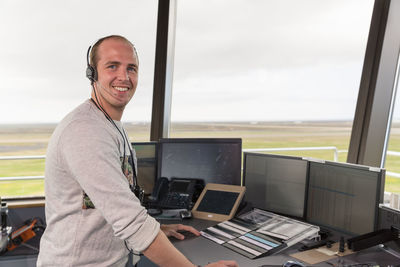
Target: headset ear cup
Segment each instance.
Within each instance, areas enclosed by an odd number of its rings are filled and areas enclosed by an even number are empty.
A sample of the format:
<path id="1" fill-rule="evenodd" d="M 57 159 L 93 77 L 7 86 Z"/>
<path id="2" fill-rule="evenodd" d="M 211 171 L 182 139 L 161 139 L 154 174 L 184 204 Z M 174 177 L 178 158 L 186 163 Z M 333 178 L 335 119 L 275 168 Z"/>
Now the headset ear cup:
<path id="1" fill-rule="evenodd" d="M 94 81 L 97 81 L 98 79 L 98 74 L 96 69 L 92 67 L 93 71 L 93 77 Z"/>
<path id="2" fill-rule="evenodd" d="M 88 65 L 86 71 L 86 77 L 92 82 L 98 81 L 97 80 L 97 72 L 92 66 Z"/>
<path id="3" fill-rule="evenodd" d="M 98 75 L 96 69 L 92 66 L 90 65 L 89 60 L 90 52 L 92 48 L 90 45 L 87 51 L 87 55 L 86 59 L 87 59 L 86 77 L 90 80 L 92 84 L 96 81 L 97 81 Z"/>

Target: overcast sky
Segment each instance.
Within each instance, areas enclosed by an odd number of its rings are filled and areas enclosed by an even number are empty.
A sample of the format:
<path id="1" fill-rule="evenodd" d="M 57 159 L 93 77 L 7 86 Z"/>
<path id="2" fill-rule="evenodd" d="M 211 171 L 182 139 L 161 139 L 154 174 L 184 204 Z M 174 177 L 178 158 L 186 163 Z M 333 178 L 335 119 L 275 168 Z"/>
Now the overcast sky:
<path id="1" fill-rule="evenodd" d="M 178 0 L 172 110 L 172 121 L 228 121 L 243 120 L 247 121 L 306 120 L 353 120 L 354 113 L 373 4 L 371 0 Z M 107 1 L 1 0 L 0 5 L 0 33 L 2 37 L 0 53 L 0 113 L 0 123 L 43 122 L 58 122 L 73 108 L 89 97 L 90 87 L 85 75 L 87 48 L 100 37 L 110 34 L 121 34 L 136 43 L 140 60 L 140 80 L 136 95 L 126 110 L 122 121 L 150 121 L 152 96 L 157 9 L 157 0 L 123 0 Z"/>

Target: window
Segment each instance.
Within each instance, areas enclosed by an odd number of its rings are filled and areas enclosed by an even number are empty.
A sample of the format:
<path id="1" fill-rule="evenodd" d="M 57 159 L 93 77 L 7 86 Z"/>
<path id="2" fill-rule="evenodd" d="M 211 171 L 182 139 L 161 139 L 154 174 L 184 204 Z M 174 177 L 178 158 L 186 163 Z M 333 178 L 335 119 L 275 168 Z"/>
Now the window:
<path id="1" fill-rule="evenodd" d="M 396 88 L 394 89 L 396 93 L 394 94 L 396 95 L 394 108 L 392 116 L 392 121 L 388 143 L 388 148 L 386 154 L 385 167 L 387 171 L 386 173 L 386 177 L 385 192 L 392 195 L 390 196 L 391 200 L 390 203 L 395 209 L 400 209 L 399 197 L 400 197 L 400 138 L 400 95 L 398 91 L 398 81 L 399 77 L 397 72 L 397 84 L 395 84 Z"/>
<path id="2" fill-rule="evenodd" d="M 338 160 L 346 161 L 350 136 L 374 1 L 353 0 L 349 1 L 299 1 L 295 0 L 275 1 L 248 1 L 232 0 L 218 1 L 191 0 L 178 2 L 174 78 L 171 118 L 171 137 L 242 137 L 244 149 L 257 148 L 321 147 L 334 146 L 339 154 Z M 270 152 L 292 154 L 333 160 L 335 155 L 331 149 L 318 151 Z"/>
<path id="3" fill-rule="evenodd" d="M 87 48 L 99 38 L 111 34 L 119 34 L 125 36 L 135 44 L 140 58 L 140 80 L 134 99 L 127 107 L 122 120 L 127 123 L 128 131 L 132 141 L 145 141 L 150 139 L 150 124 L 154 66 L 157 8 L 158 1 L 122 0 L 110 1 L 53 1 L 49 0 L 31 1 L 0 1 L 0 33 L 3 38 L 0 53 L 0 70 L 2 74 L 2 81 L 0 85 L 0 97 L 3 101 L 0 107 L 1 116 L 0 121 L 0 156 L 44 155 L 49 138 L 57 123 L 70 111 L 90 96 L 91 88 L 85 76 Z M 44 159 L 34 160 L 0 160 L 0 196 L 43 195 L 43 179 L 16 181 L 5 181 L 4 177 L 29 176 L 44 176 Z"/>

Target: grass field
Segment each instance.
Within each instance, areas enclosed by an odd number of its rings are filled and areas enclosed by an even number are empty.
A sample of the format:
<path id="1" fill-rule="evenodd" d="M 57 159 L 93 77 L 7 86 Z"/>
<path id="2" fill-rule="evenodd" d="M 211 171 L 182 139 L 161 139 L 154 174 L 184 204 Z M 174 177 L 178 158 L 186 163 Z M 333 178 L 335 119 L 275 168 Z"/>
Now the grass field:
<path id="1" fill-rule="evenodd" d="M 252 148 L 312 147 L 329 146 L 334 146 L 341 150 L 348 150 L 351 128 L 351 122 L 315 122 L 293 123 L 238 123 L 176 123 L 171 125 L 171 137 L 227 137 L 243 138 L 243 149 Z M 33 155 L 45 155 L 47 144 L 55 125 L 46 124 L 44 125 L 0 125 L 0 156 Z M 1 160 L 0 165 L 0 177 L 31 176 L 39 176 L 44 175 L 44 160 Z M 43 195 L 43 180 L 27 180 L 23 181 L 0 181 L 0 196 L 10 196 Z M 131 141 L 149 141 L 150 124 L 141 123 L 125 124 L 130 137 Z M 274 152 L 272 153 L 311 157 L 329 160 L 333 160 L 333 151 L 308 151 Z M 392 129 L 389 150 L 400 151 L 400 126 L 395 125 Z M 388 156 L 386 162 L 386 169 L 390 171 L 400 173 L 400 157 Z M 400 192 L 400 179 L 387 176 L 385 190 L 391 192 Z M 346 162 L 347 153 L 339 153 L 339 161 Z"/>

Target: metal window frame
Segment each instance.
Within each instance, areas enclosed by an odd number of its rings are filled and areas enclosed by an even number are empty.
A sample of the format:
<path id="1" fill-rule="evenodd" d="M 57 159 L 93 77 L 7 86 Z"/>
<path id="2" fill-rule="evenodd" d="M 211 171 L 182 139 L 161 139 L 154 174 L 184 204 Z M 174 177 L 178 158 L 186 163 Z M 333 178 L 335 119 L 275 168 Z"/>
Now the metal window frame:
<path id="1" fill-rule="evenodd" d="M 152 116 L 150 138 L 151 141 L 157 141 L 161 138 L 165 138 L 169 137 L 171 112 L 172 92 L 173 75 L 174 65 L 175 38 L 176 20 L 176 14 L 177 0 L 159 0 L 158 10 L 157 29 L 155 60 L 155 66 L 153 90 Z"/>
<path id="2" fill-rule="evenodd" d="M 400 17 L 396 16 L 400 11 L 400 0 L 376 0 L 374 6 L 361 80 L 355 115 L 353 123 L 348 155 L 347 162 L 361 164 L 378 167 L 384 167 L 388 139 L 390 131 L 392 112 L 393 114 L 395 91 L 397 83 L 398 69 L 398 60 L 400 44 Z"/>

